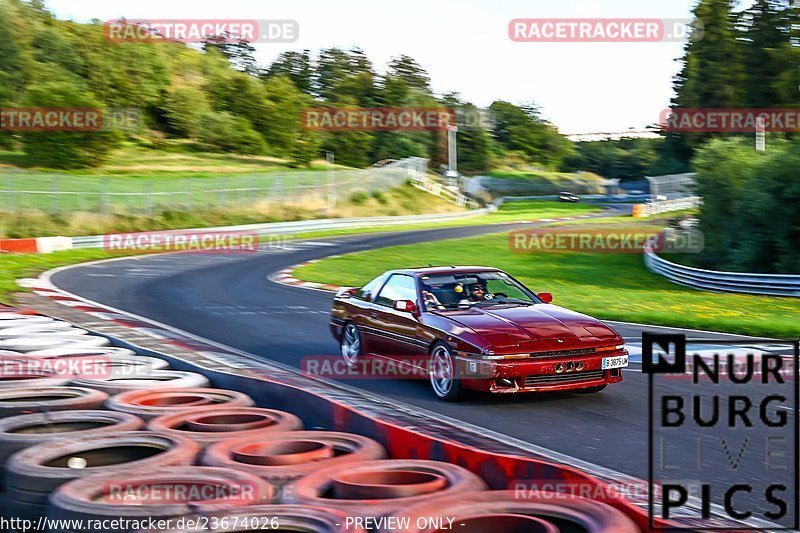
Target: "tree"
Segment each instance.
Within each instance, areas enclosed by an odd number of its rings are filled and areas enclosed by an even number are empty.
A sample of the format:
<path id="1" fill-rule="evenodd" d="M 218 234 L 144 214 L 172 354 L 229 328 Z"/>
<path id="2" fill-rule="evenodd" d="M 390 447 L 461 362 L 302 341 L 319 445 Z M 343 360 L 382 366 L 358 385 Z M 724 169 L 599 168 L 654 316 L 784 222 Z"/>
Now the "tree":
<path id="1" fill-rule="evenodd" d="M 736 19 L 732 12 L 732 0 L 701 0 L 693 10 L 694 19 L 693 28 L 684 52 L 681 70 L 674 80 L 675 97 L 672 101 L 673 107 L 686 108 L 729 108 L 741 106 L 745 101 L 743 94 L 744 75 L 742 66 L 741 47 L 737 42 Z M 700 144 L 710 138 L 713 134 L 669 132 L 670 144 L 674 151 L 675 156 L 686 161 Z"/>
<path id="2" fill-rule="evenodd" d="M 215 50 L 225 57 L 235 69 L 253 75 L 259 74 L 260 71 L 254 56 L 255 48 L 246 40 L 238 37 L 228 32 L 223 32 L 222 34 L 206 37 L 203 42 L 203 50 L 207 51 L 211 49 Z"/>
<path id="3" fill-rule="evenodd" d="M 249 121 L 225 112 L 211 112 L 205 114 L 200 118 L 199 125 L 198 137 L 210 150 L 248 154 L 263 154 L 266 148 L 263 138 L 253 128 Z"/>
<path id="4" fill-rule="evenodd" d="M 389 61 L 387 76 L 395 77 L 404 81 L 409 88 L 415 89 L 426 93 L 430 93 L 430 76 L 414 59 L 406 55 L 402 55 Z"/>
<path id="5" fill-rule="evenodd" d="M 164 103 L 164 112 L 171 130 L 179 135 L 189 137 L 196 137 L 200 127 L 200 118 L 212 110 L 206 94 L 200 88 L 189 85 L 184 86 L 171 86 L 167 91 Z"/>
<path id="6" fill-rule="evenodd" d="M 496 101 L 491 104 L 490 108 L 495 117 L 494 138 L 504 147 L 508 150 L 520 152 L 525 155 L 529 162 L 551 167 L 557 167 L 573 150 L 571 143 L 557 131 L 555 127 L 541 117 L 538 107 L 534 104 L 527 104 L 518 106 L 502 101 Z"/>
<path id="7" fill-rule="evenodd" d="M 99 131 L 45 131 L 25 132 L 20 136 L 25 153 L 42 166 L 53 168 L 79 168 L 98 165 L 104 161 L 113 148 L 117 147 L 120 139 L 118 132 L 103 129 Z M 100 103 L 84 88 L 72 82 L 63 80 L 29 86 L 21 103 L 28 107 L 71 108 L 101 108 Z"/>
<path id="8" fill-rule="evenodd" d="M 265 77 L 281 76 L 288 77 L 301 92 L 308 94 L 312 94 L 312 69 L 309 51 L 304 49 L 302 52 L 289 51 L 281 53 L 268 69 Z"/>

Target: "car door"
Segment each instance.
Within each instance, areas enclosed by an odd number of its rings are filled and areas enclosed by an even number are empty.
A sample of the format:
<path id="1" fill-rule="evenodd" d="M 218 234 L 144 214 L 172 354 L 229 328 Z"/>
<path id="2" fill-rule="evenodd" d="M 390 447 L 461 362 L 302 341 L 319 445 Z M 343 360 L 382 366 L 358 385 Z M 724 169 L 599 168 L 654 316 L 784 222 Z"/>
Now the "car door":
<path id="1" fill-rule="evenodd" d="M 366 284 L 355 292 L 352 297 L 346 300 L 346 305 L 348 318 L 358 327 L 361 335 L 362 347 L 363 353 L 373 353 L 377 352 L 377 347 L 376 343 L 378 338 L 373 331 L 373 315 L 376 308 L 374 301 L 378 291 L 384 284 L 388 277 L 386 274 L 382 274 Z"/>
<path id="2" fill-rule="evenodd" d="M 405 358 L 411 355 L 426 354 L 426 349 L 421 344 L 418 333 L 421 326 L 419 319 L 410 312 L 401 311 L 394 309 L 394 303 L 399 300 L 410 300 L 419 308 L 419 303 L 416 278 L 410 275 L 402 274 L 393 274 L 381 289 L 374 301 L 374 305 L 371 315 L 371 327 L 375 335 L 375 341 L 376 353 L 393 358 Z"/>

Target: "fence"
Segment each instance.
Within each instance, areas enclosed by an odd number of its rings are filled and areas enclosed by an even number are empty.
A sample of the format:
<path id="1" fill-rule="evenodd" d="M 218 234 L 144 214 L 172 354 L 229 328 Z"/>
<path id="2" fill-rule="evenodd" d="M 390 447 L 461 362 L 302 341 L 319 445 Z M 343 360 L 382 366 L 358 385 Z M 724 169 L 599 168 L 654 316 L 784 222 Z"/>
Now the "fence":
<path id="1" fill-rule="evenodd" d="M 650 271 L 667 277 L 671 282 L 703 290 L 733 292 L 766 295 L 800 297 L 800 275 L 782 275 L 741 273 L 707 270 L 690 267 L 678 264 L 665 260 L 646 247 L 644 253 L 644 261 L 646 266 Z"/>
<path id="2" fill-rule="evenodd" d="M 666 212 L 695 208 L 701 205 L 702 198 L 694 196 L 666 200 L 645 202 L 639 209 L 634 208 L 634 216 L 650 216 Z"/>
<path id="3" fill-rule="evenodd" d="M 70 212 L 79 211 L 102 214 L 114 212 L 153 214 L 165 210 L 188 210 L 213 207 L 222 208 L 247 207 L 262 203 L 289 203 L 316 198 L 328 203 L 347 200 L 358 191 L 370 192 L 383 191 L 399 186 L 409 180 L 418 180 L 427 173 L 427 158 L 409 158 L 374 168 L 354 170 L 286 171 L 207 178 L 173 178 L 151 179 L 122 176 L 111 178 L 16 171 L 0 173 L 0 211 L 11 212 L 27 210 L 38 210 L 52 212 Z"/>

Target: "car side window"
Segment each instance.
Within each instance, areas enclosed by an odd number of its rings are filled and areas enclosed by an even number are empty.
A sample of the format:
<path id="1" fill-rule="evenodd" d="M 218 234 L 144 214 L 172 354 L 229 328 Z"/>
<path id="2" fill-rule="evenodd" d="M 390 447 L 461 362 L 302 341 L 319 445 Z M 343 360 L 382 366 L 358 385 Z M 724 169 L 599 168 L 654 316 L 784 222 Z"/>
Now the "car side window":
<path id="1" fill-rule="evenodd" d="M 386 274 L 382 274 L 369 282 L 356 291 L 353 295 L 353 297 L 363 300 L 370 300 L 372 293 L 379 289 L 383 282 L 386 278 Z"/>
<path id="2" fill-rule="evenodd" d="M 394 301 L 401 300 L 410 300 L 417 303 L 417 293 L 416 280 L 411 276 L 398 274 L 394 274 L 384 286 L 376 298 L 375 302 L 381 305 L 392 306 Z"/>

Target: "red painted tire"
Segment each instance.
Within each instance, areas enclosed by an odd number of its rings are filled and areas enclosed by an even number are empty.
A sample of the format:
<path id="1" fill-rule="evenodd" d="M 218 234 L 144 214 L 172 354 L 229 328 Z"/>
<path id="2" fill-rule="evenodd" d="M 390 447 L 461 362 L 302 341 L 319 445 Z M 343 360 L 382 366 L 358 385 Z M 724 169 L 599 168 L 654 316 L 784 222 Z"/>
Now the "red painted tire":
<path id="1" fill-rule="evenodd" d="M 101 473 L 127 473 L 138 470 L 156 472 L 167 466 L 183 466 L 193 464 L 199 450 L 198 446 L 189 439 L 173 435 L 165 435 L 150 431 L 132 431 L 109 435 L 98 435 L 75 440 L 68 438 L 36 445 L 16 453 L 6 461 L 6 489 L 11 499 L 42 505 L 46 503 L 48 494 L 67 481 Z"/>
<path id="2" fill-rule="evenodd" d="M 354 516 L 380 517 L 425 501 L 437 496 L 454 495 L 486 489 L 486 484 L 481 478 L 460 466 L 437 461 L 405 460 L 392 460 L 365 461 L 321 469 L 290 484 L 282 495 L 282 502 L 335 508 Z"/>
<path id="3" fill-rule="evenodd" d="M 74 387 L 32 387 L 23 389 L 0 389 L 0 417 L 6 417 L 15 415 L 33 413 L 41 411 L 56 411 L 100 408 L 108 398 L 107 394 L 93 389 Z"/>
<path id="4" fill-rule="evenodd" d="M 424 522 L 435 523 L 436 519 L 444 519 L 444 525 L 448 524 L 447 518 L 453 518 L 453 524 L 465 524 L 465 531 L 505 531 L 499 527 L 502 519 L 510 531 L 536 531 L 535 527 L 544 532 L 542 525 L 527 521 L 531 517 L 557 526 L 556 531 L 584 531 L 588 533 L 639 533 L 640 529 L 622 512 L 606 504 L 564 493 L 539 492 L 531 496 L 520 497 L 513 491 L 484 491 L 435 498 L 393 514 L 400 520 L 407 520 L 412 526 L 403 530 L 409 533 L 433 533 L 440 528 L 427 528 Z M 381 529 L 381 533 L 387 533 L 390 529 Z"/>
<path id="5" fill-rule="evenodd" d="M 269 481 L 290 481 L 317 471 L 321 468 L 345 465 L 361 461 L 382 459 L 387 456 L 384 447 L 374 440 L 355 434 L 321 431 L 296 431 L 283 433 L 265 433 L 257 436 L 232 439 L 216 443 L 205 450 L 201 457 L 202 464 L 246 471 L 260 476 Z"/>
<path id="6" fill-rule="evenodd" d="M 121 518 L 138 519 L 151 517 L 155 519 L 177 518 L 193 512 L 203 514 L 218 512 L 230 513 L 241 507 L 269 503 L 274 495 L 274 489 L 265 481 L 252 474 L 218 468 L 193 466 L 189 467 L 167 467 L 156 470 L 140 468 L 129 472 L 122 471 L 95 475 L 65 483 L 51 495 L 47 515 L 54 520 L 97 520 Z M 125 528 L 93 530 L 98 531 L 131 531 Z"/>
<path id="7" fill-rule="evenodd" d="M 203 446 L 234 438 L 244 437 L 253 438 L 263 433 L 284 432 L 302 429 L 302 422 L 296 415 L 282 411 L 252 407 L 213 407 L 201 412 L 185 411 L 161 416 L 150 420 L 147 427 L 152 430 L 166 434 L 179 435 L 193 440 Z"/>
<path id="8" fill-rule="evenodd" d="M 157 389 L 166 387 L 173 388 L 188 388 L 207 387 L 210 381 L 201 374 L 196 373 L 170 370 L 154 370 L 143 374 L 131 376 L 123 375 L 97 379 L 76 377 L 70 381 L 70 385 L 94 388 L 113 395 L 132 390 Z"/>
<path id="9" fill-rule="evenodd" d="M 327 533 L 366 532 L 362 527 L 347 523 L 347 515 L 340 510 L 285 504 L 262 505 L 207 515 L 196 515 L 186 516 L 183 529 L 142 530 L 138 533 L 181 533 L 199 530 L 201 525 L 209 524 L 203 531 L 220 532 L 239 532 L 260 530 L 296 531 L 306 533 Z"/>
<path id="10" fill-rule="evenodd" d="M 204 388 L 170 388 L 162 389 L 124 392 L 108 399 L 105 404 L 108 409 L 133 414 L 147 420 L 163 415 L 189 411 L 204 412 L 213 407 L 249 407 L 254 405 L 253 399 L 241 392 L 220 389 Z"/>
<path id="11" fill-rule="evenodd" d="M 0 420 L 0 465 L 13 454 L 23 449 L 42 443 L 65 439 L 82 439 L 89 436 L 139 430 L 144 424 L 143 420 L 133 415 L 108 411 L 93 410 L 89 411 L 60 411 L 49 413 L 28 414 L 9 417 Z"/>

